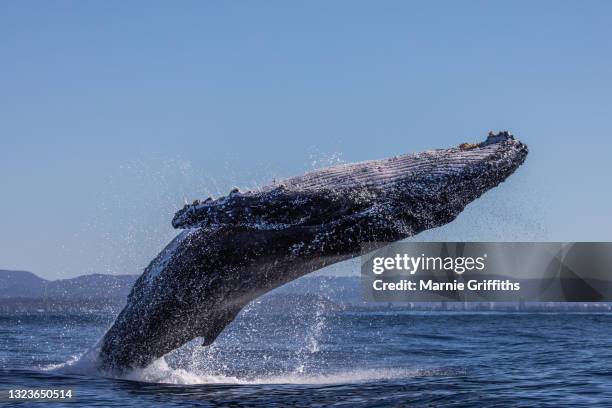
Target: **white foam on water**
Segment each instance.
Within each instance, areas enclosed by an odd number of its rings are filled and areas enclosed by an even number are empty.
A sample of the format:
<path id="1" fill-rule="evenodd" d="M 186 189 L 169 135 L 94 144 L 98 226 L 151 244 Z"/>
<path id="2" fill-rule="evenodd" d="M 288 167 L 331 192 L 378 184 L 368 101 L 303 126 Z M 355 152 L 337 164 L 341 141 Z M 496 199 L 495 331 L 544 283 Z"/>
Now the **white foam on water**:
<path id="1" fill-rule="evenodd" d="M 72 356 L 67 362 L 59 364 L 52 364 L 42 368 L 41 370 L 66 375 L 81 375 L 91 377 L 110 377 L 132 381 L 151 383 L 185 385 L 212 384 L 259 385 L 289 384 L 302 385 L 348 384 L 410 378 L 421 376 L 440 375 L 445 373 L 432 370 L 397 368 L 348 369 L 344 370 L 310 373 L 306 370 L 295 370 L 285 373 L 253 375 L 245 377 L 208 373 L 194 368 L 174 368 L 168 365 L 164 357 L 160 358 L 145 368 L 132 370 L 119 376 L 111 376 L 97 368 L 95 354 L 92 350 L 81 355 Z"/>
<path id="2" fill-rule="evenodd" d="M 376 369 L 360 369 L 311 374 L 307 373 L 291 373 L 276 375 L 242 378 L 233 376 L 217 375 L 208 374 L 203 372 L 191 371 L 180 368 L 171 368 L 162 357 L 144 369 L 134 370 L 121 378 L 128 380 L 153 383 L 194 385 L 199 384 L 227 384 L 250 385 L 282 384 L 307 385 L 338 384 L 345 384 L 409 378 L 426 375 L 431 373 L 423 370 L 411 370 L 398 368 Z"/>
<path id="3" fill-rule="evenodd" d="M 298 372 L 299 370 L 285 374 L 265 375 L 241 378 L 242 377 L 207 373 L 188 369 L 170 367 L 162 356 L 146 368 L 133 370 L 115 378 L 133 381 L 151 383 L 183 385 L 215 384 L 260 385 L 288 384 L 295 385 L 322 385 L 349 384 L 411 378 L 420 376 L 441 375 L 445 373 L 431 370 L 396 368 L 353 369 L 316 373 Z M 93 377 L 109 377 L 96 367 L 95 360 L 89 359 L 87 354 L 79 356 L 72 356 L 67 362 L 59 364 L 52 364 L 43 368 L 43 370 L 68 375 L 83 375 Z"/>
<path id="4" fill-rule="evenodd" d="M 99 377 L 101 373 L 97 366 L 98 346 L 96 346 L 81 354 L 71 356 L 66 362 L 57 364 L 50 364 L 41 368 L 40 370 L 54 372 L 59 374 L 76 375 L 81 375 Z"/>

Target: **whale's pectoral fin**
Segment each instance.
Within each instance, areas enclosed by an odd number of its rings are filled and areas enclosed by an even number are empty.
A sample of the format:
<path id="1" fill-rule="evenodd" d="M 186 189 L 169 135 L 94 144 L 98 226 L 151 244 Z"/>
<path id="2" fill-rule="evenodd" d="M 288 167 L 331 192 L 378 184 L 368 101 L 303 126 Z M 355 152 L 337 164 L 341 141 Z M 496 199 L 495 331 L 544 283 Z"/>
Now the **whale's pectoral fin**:
<path id="1" fill-rule="evenodd" d="M 226 310 L 218 314 L 206 324 L 204 326 L 202 329 L 201 336 L 203 339 L 202 347 L 206 347 L 212 344 L 225 328 L 228 324 L 232 322 L 240 311 L 241 307 Z"/>

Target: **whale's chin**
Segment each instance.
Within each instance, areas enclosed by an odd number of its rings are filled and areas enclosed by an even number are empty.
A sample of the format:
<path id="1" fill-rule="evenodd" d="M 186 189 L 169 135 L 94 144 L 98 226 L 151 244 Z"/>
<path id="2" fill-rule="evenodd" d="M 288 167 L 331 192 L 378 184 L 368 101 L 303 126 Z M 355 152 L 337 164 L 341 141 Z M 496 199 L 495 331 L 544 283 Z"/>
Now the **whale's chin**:
<path id="1" fill-rule="evenodd" d="M 241 192 L 234 190 L 227 196 L 193 203 L 178 211 L 172 222 L 175 227 L 184 229 L 148 266 L 131 291 L 127 304 L 101 342 L 100 363 L 103 369 L 112 371 L 144 366 L 196 337 L 203 337 L 205 345 L 210 344 L 249 301 L 283 284 L 331 264 L 357 256 L 363 242 L 393 242 L 450 222 L 471 202 L 506 179 L 525 161 L 528 147 L 506 132 L 489 135 L 484 142 L 366 162 L 333 167 L 290 178 L 255 191 Z"/>

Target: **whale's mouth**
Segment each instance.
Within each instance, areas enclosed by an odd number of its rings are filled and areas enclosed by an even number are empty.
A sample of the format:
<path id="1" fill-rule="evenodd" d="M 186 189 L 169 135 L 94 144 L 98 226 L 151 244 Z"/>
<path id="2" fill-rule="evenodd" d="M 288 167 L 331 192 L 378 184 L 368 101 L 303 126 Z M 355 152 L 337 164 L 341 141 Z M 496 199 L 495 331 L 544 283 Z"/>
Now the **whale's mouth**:
<path id="1" fill-rule="evenodd" d="M 134 285 L 125 308 L 101 341 L 101 365 L 108 370 L 145 367 L 163 355 L 196 338 L 202 338 L 208 346 L 250 301 L 281 285 L 327 266 L 359 255 L 362 242 L 394 242 L 452 221 L 471 202 L 509 177 L 524 161 L 528 153 L 527 147 L 507 132 L 490 134 L 484 142 L 475 144 L 464 143 L 459 146 L 328 168 L 293 177 L 257 190 L 244 192 L 233 190 L 227 196 L 193 203 L 178 211 L 172 221 L 173 227 L 185 229 L 154 259 Z"/>

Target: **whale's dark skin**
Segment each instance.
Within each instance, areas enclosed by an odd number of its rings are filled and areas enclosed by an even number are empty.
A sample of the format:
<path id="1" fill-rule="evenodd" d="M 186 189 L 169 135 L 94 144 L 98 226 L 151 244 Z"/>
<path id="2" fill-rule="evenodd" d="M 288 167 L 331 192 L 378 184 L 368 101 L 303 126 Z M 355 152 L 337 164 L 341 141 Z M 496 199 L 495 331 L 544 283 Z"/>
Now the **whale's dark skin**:
<path id="1" fill-rule="evenodd" d="M 490 134 L 485 142 L 403 156 L 324 169 L 289 179 L 254 192 L 232 191 L 228 196 L 186 206 L 174 216 L 173 225 L 184 230 L 154 259 L 134 285 L 124 309 L 101 341 L 99 365 L 110 373 L 146 366 L 158 358 L 198 336 L 204 339 L 204 345 L 210 345 L 246 304 L 274 288 L 331 264 L 357 256 L 363 242 L 393 242 L 450 222 L 472 201 L 507 178 L 525 161 L 528 147 L 506 132 Z"/>

